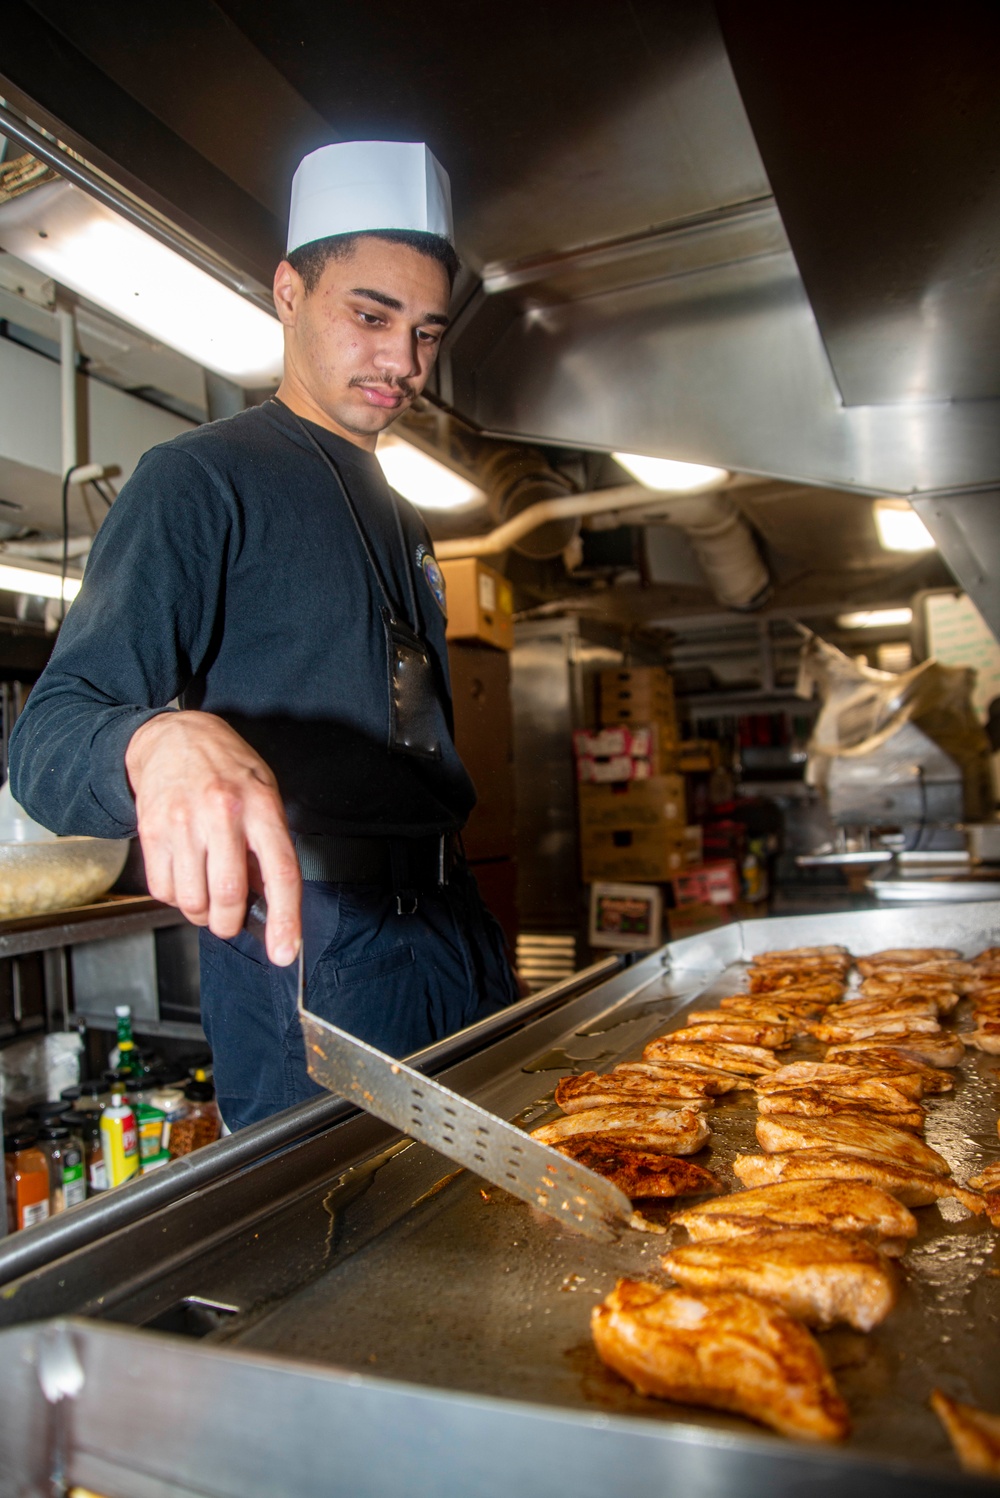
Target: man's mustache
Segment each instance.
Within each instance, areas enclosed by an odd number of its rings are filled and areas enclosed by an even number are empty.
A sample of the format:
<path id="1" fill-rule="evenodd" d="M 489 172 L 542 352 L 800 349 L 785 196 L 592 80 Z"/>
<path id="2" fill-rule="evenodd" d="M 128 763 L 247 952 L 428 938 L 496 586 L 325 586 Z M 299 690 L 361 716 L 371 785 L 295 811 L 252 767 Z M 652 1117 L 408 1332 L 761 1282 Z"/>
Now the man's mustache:
<path id="1" fill-rule="evenodd" d="M 355 376 L 350 379 L 349 387 L 358 387 L 373 386 L 385 389 L 396 390 L 406 397 L 412 397 L 414 393 L 412 384 L 404 378 L 388 376 L 384 377 L 373 377 Z"/>

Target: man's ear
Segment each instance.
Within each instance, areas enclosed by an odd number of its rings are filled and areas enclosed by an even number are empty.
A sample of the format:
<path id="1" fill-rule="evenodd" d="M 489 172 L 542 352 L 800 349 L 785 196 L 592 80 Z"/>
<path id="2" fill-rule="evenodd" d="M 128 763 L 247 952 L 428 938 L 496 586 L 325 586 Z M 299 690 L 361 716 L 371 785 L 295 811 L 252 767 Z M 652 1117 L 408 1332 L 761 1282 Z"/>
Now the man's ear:
<path id="1" fill-rule="evenodd" d="M 294 326 L 296 320 L 298 309 L 306 294 L 304 282 L 288 260 L 281 260 L 275 272 L 273 287 L 273 298 L 279 320 L 286 326 Z"/>

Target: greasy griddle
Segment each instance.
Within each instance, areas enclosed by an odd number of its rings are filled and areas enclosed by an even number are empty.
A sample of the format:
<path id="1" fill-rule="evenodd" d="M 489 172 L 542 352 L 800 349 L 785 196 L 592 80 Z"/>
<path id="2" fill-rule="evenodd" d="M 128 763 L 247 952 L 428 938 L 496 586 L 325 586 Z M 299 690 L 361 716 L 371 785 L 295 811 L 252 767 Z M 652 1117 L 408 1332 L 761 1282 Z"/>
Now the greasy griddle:
<path id="1" fill-rule="evenodd" d="M 629 1234 L 616 1244 L 596 1244 L 575 1236 L 480 1179 L 440 1163 L 429 1179 L 427 1149 L 415 1145 L 396 1155 L 378 1172 L 378 1196 L 410 1193 L 411 1209 L 366 1242 L 363 1223 L 345 1235 L 341 1254 L 317 1280 L 232 1333 L 241 1348 L 272 1352 L 441 1388 L 747 1433 L 758 1428 L 736 1418 L 640 1397 L 598 1361 L 589 1336 L 589 1312 L 621 1275 L 665 1281 L 658 1256 L 685 1233 Z M 935 1383 L 958 1397 L 1000 1411 L 1000 1359 L 994 1354 L 1000 1319 L 1000 1259 L 988 1221 L 951 1200 L 915 1210 L 921 1229 L 901 1264 L 900 1302 L 883 1325 L 867 1336 L 842 1327 L 818 1336 L 851 1412 L 854 1430 L 847 1447 L 859 1453 L 954 1464 L 946 1437 L 926 1402 Z M 682 1027 L 687 1007 L 712 1007 L 719 997 L 745 986 L 746 963 L 740 960 L 706 984 L 690 971 L 654 980 L 631 1004 L 496 1083 L 490 1106 L 528 1126 L 555 1115 L 551 1092 L 560 1076 L 636 1058 L 651 1036 Z M 957 1070 L 953 1093 L 928 1099 L 927 1142 L 946 1156 L 960 1181 L 999 1155 L 1000 1060 L 971 1051 Z M 756 1149 L 754 1094 L 740 1093 L 709 1111 L 713 1139 L 695 1158 L 737 1189 L 730 1166 L 735 1153 Z M 821 1056 L 822 1046 L 800 1040 L 782 1058 Z M 680 1203 L 649 1204 L 648 1215 L 665 1222 Z M 964 999 L 950 1023 L 968 1024 L 969 1001 Z M 920 942 L 927 926 L 915 920 L 910 945 Z M 977 944 L 956 938 L 951 943 L 973 956 Z M 848 941 L 842 930 L 808 939 Z M 876 950 L 869 937 L 859 949 Z"/>

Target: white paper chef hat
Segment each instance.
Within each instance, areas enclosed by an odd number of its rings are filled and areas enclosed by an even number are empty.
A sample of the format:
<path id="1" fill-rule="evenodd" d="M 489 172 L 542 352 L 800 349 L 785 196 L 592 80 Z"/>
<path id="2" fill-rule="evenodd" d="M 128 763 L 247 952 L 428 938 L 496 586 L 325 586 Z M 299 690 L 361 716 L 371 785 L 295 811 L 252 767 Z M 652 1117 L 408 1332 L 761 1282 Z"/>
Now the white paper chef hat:
<path id="1" fill-rule="evenodd" d="M 454 244 L 449 177 L 423 143 L 375 142 L 350 142 L 324 146 L 303 158 L 292 180 L 287 253 L 327 236 L 387 229 L 418 231 L 439 235 Z"/>

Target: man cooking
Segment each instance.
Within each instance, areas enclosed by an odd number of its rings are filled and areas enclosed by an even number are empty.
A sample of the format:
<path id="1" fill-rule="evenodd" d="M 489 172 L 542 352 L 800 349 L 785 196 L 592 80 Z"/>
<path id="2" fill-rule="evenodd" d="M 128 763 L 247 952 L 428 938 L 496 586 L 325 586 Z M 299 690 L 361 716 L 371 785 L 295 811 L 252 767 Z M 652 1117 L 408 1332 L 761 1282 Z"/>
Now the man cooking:
<path id="1" fill-rule="evenodd" d="M 448 178 L 424 145 L 368 142 L 326 146 L 303 159 L 293 181 L 287 257 L 274 274 L 274 302 L 284 330 L 285 375 L 273 400 L 155 447 L 141 459 L 95 539 L 82 588 L 12 736 L 10 770 L 13 795 L 35 818 L 58 833 L 141 838 L 150 892 L 200 926 L 201 1000 L 222 1115 L 233 1129 L 312 1095 L 295 1007 L 297 953 L 304 942 L 308 1008 L 393 1054 L 404 1055 L 512 1001 L 517 992 L 500 934 L 456 848 L 476 795 L 453 743 L 442 579 L 419 514 L 389 490 L 374 454 L 377 436 L 421 394 L 437 356 L 456 268 Z M 256 892 L 266 896 L 266 937 L 246 916 Z"/>

